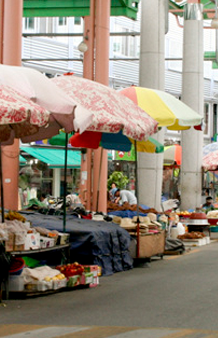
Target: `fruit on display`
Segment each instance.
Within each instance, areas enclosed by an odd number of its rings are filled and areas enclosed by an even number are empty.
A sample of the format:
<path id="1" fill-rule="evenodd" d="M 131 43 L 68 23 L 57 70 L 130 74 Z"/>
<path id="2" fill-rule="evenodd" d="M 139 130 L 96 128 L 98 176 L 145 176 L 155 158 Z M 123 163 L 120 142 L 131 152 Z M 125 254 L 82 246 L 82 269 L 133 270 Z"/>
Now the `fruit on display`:
<path id="1" fill-rule="evenodd" d="M 78 263 L 79 262 L 73 262 L 75 263 L 70 263 L 65 265 L 57 266 L 56 269 L 57 269 L 63 274 L 67 277 L 73 276 L 76 275 L 81 275 L 84 271 L 84 266 Z"/>
<path id="2" fill-rule="evenodd" d="M 66 278 L 67 277 L 63 274 L 61 273 L 53 277 L 46 276 L 44 279 L 44 281 L 48 282 L 56 280 L 62 280 Z"/>
<path id="3" fill-rule="evenodd" d="M 188 211 L 181 211 L 177 213 L 180 217 L 190 217 L 192 213 L 191 213 Z"/>
<path id="4" fill-rule="evenodd" d="M 5 215 L 5 219 L 8 220 L 17 220 L 22 222 L 26 222 L 26 218 L 19 213 L 18 212 L 9 210 L 9 212 Z"/>

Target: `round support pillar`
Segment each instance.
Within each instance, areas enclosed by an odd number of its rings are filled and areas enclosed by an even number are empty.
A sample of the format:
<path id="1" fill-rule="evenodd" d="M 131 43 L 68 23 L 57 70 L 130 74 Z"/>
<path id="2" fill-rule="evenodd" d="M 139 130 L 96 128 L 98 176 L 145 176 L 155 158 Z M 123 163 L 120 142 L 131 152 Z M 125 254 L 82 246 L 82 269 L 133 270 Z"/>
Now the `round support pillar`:
<path id="1" fill-rule="evenodd" d="M 202 6 L 196 2 L 193 1 L 188 3 L 185 7 L 184 35 L 183 36 L 183 70 L 182 101 L 188 105 L 198 113 L 203 116 L 204 104 L 204 87 L 203 64 L 204 57 L 203 36 L 203 22 L 201 12 L 202 14 Z M 190 130 L 182 132 L 181 142 L 182 148 L 181 184 L 181 210 L 186 210 L 190 208 L 194 208 L 201 206 L 202 174 L 202 161 L 203 131 L 196 131 L 193 127 Z"/>
<path id="2" fill-rule="evenodd" d="M 164 90 L 165 84 L 165 52 L 164 48 L 165 34 L 165 20 L 168 20 L 165 16 L 166 12 L 166 1 L 158 0 L 147 0 L 141 2 L 141 34 L 140 57 L 139 86 L 163 90 Z M 162 210 L 161 205 L 162 182 L 163 170 L 163 154 L 156 154 L 138 153 L 138 166 L 139 188 L 139 202 L 160 211 Z M 163 130 L 152 136 L 162 143 L 164 140 L 164 128 Z"/>
<path id="3" fill-rule="evenodd" d="M 12 65 L 21 66 L 21 57 L 22 35 L 22 28 L 23 6 L 23 0 L 5 0 L 3 8 L 3 46 L 1 46 L 2 50 L 2 63 L 8 65 Z M 6 209 L 18 210 L 18 183 L 19 161 L 19 140 L 15 140 L 14 144 L 12 146 L 8 146 L 2 147 L 2 164 L 3 176 L 4 198 L 4 205 Z"/>
<path id="4" fill-rule="evenodd" d="M 96 58 L 95 65 L 95 81 L 103 84 L 108 86 L 109 82 L 109 49 L 110 27 L 110 7 L 111 3 L 110 0 L 96 0 L 95 5 L 96 16 L 95 25 Z M 101 148 L 94 151 L 94 160 L 93 164 L 94 166 L 93 189 L 93 209 L 97 211 L 107 212 L 107 183 L 108 171 L 107 150 L 101 149 Z"/>

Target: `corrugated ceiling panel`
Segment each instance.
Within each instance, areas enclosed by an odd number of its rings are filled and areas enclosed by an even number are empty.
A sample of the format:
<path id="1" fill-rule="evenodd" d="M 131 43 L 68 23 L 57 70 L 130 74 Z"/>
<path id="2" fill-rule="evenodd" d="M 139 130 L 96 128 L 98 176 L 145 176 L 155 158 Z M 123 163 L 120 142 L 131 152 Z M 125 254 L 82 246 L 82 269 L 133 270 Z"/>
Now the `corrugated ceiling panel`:
<path id="1" fill-rule="evenodd" d="M 26 59 L 30 58 L 68 58 L 68 46 L 66 45 L 51 39 L 35 38 L 30 39 L 28 38 L 22 38 L 22 58 Z M 35 65 L 40 63 L 41 67 L 48 67 L 48 70 L 53 68 L 58 69 L 61 71 L 68 71 L 68 61 L 31 61 L 31 64 L 35 64 Z"/>
<path id="2" fill-rule="evenodd" d="M 125 81 L 127 82 L 127 86 L 130 85 L 135 84 L 133 85 L 138 85 L 139 77 L 139 62 L 137 61 L 114 61 L 113 64 L 112 68 L 111 66 L 112 71 L 110 74 L 110 76 L 114 78 L 120 80 Z"/>
<path id="3" fill-rule="evenodd" d="M 68 58 L 68 46 L 64 44 L 51 39 L 36 38 L 32 39 L 23 38 L 23 53 L 22 58 Z M 119 87 L 126 87 L 132 85 L 138 85 L 139 79 L 139 61 L 125 61 L 121 60 L 119 61 L 110 61 L 110 73 L 111 85 L 116 88 Z M 43 72 L 52 74 L 61 73 L 72 71 L 76 74 L 82 75 L 83 69 L 83 65 L 82 61 L 32 61 L 30 62 L 25 62 L 25 65 L 33 67 Z M 165 72 L 165 90 L 177 96 L 180 96 L 182 91 L 182 74 L 179 72 L 167 70 Z M 218 82 L 214 82 L 214 89 L 211 91 L 211 83 L 210 79 L 204 79 L 204 96 L 208 99 L 217 99 L 218 87 Z M 81 53 L 75 48 L 73 51 L 73 58 L 82 58 Z"/>

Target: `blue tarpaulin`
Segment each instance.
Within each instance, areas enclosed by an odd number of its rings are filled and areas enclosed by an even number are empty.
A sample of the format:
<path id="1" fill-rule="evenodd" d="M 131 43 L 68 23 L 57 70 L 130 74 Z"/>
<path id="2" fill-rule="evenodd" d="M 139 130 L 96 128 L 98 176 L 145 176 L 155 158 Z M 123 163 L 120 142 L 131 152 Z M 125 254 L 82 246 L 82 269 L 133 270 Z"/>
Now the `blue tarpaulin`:
<path id="1" fill-rule="evenodd" d="M 129 248 L 131 239 L 129 233 L 118 225 L 110 222 L 89 220 L 76 218 L 75 217 L 67 214 L 66 227 L 66 232 L 70 234 L 70 253 L 72 262 L 76 261 L 81 264 L 98 265 L 102 267 L 102 275 L 108 275 L 133 268 L 133 260 L 129 252 Z M 56 230 L 62 233 L 63 225 L 62 216 L 46 215 L 39 214 L 38 212 L 21 212 L 27 220 L 31 221 L 33 226 L 37 226 L 44 227 L 51 230 Z"/>

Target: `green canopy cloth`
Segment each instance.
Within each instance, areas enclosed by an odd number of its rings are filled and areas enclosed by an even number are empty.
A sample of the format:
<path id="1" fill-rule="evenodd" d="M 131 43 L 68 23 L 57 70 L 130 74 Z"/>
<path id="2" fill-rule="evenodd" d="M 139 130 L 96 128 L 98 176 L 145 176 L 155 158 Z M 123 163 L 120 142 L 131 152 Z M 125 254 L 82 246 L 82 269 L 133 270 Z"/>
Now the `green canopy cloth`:
<path id="1" fill-rule="evenodd" d="M 52 149 L 48 147 L 49 148 L 29 147 L 21 147 L 21 151 L 22 150 L 39 160 L 49 165 L 50 168 L 62 168 L 64 167 L 65 155 L 65 150 L 63 149 Z M 68 150 L 67 163 L 67 167 L 75 169 L 80 168 L 81 164 L 81 153 L 80 151 Z"/>
<path id="2" fill-rule="evenodd" d="M 19 160 L 20 166 L 24 166 L 25 165 L 27 161 L 23 156 L 19 155 Z"/>

